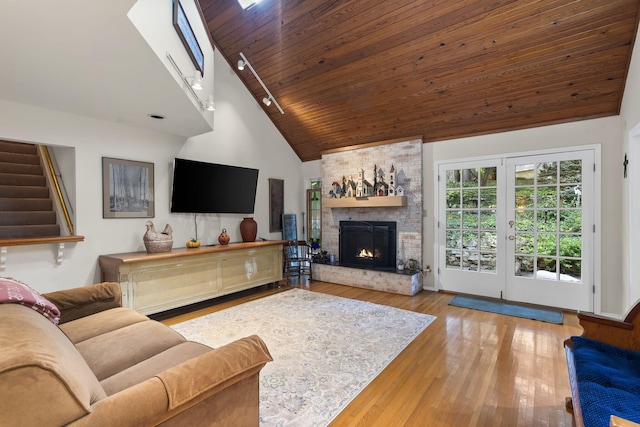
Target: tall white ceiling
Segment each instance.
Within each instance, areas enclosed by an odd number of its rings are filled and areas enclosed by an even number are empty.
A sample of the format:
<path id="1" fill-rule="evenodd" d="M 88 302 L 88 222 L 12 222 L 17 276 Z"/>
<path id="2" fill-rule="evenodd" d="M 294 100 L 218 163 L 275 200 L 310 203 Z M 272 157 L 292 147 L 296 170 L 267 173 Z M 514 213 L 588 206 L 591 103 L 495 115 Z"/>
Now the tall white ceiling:
<path id="1" fill-rule="evenodd" d="M 126 15 L 137 0 L 108 0 L 80 1 L 68 0 L 31 2 L 20 0 L 4 1 L 0 21 L 0 99 L 32 105 L 187 137 L 212 131 L 212 113 L 203 113 L 185 90 L 183 82 L 160 54 L 156 54 Z M 162 0 L 163 9 L 170 11 L 171 0 Z M 169 14 L 165 30 L 174 32 Z M 165 116 L 164 120 L 149 118 L 149 113 Z"/>

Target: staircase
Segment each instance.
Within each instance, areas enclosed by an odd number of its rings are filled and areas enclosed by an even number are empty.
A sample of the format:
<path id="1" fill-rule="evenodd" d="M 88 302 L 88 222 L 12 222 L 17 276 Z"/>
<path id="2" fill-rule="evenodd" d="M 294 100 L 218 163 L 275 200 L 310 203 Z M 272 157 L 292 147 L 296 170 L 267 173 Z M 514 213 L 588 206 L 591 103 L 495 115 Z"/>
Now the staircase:
<path id="1" fill-rule="evenodd" d="M 60 227 L 56 223 L 56 214 L 53 208 L 53 204 L 36 145 L 11 142 L 0 141 L 0 239 L 9 239 L 60 236 Z"/>

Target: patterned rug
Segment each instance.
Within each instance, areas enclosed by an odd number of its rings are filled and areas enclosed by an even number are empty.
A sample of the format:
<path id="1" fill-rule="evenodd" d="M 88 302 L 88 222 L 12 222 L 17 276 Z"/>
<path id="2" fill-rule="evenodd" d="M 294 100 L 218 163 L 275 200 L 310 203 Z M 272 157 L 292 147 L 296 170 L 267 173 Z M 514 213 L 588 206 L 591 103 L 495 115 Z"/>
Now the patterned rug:
<path id="1" fill-rule="evenodd" d="M 264 340 L 274 359 L 260 373 L 260 426 L 326 426 L 416 337 L 434 320 L 434 316 L 294 288 L 290 290 L 175 325 L 171 327 L 188 339 L 214 347 L 218 347 L 245 336 L 256 334 Z"/>

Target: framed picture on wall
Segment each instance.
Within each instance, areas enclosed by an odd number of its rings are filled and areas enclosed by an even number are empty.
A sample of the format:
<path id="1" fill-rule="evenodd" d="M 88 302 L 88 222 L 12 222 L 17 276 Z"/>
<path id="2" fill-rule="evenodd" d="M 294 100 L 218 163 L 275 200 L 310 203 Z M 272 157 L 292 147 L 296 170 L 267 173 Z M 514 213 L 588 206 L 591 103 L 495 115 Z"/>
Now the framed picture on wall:
<path id="1" fill-rule="evenodd" d="M 269 232 L 275 232 L 282 231 L 282 216 L 284 212 L 284 180 L 269 178 L 269 207 L 270 211 L 269 218 Z"/>
<path id="2" fill-rule="evenodd" d="M 102 157 L 103 179 L 103 218 L 154 218 L 154 164 L 143 162 Z"/>

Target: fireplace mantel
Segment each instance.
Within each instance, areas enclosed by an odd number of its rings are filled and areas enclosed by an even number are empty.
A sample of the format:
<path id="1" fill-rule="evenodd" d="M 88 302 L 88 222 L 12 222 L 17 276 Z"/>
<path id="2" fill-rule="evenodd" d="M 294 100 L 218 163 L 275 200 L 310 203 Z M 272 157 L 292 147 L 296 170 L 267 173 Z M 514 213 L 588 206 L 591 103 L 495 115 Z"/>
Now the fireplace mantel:
<path id="1" fill-rule="evenodd" d="M 407 205 L 407 200 L 406 196 L 382 196 L 378 197 L 358 198 L 353 197 L 347 198 L 327 198 L 323 199 L 323 206 L 330 208 L 356 208 L 379 207 L 402 207 Z"/>

